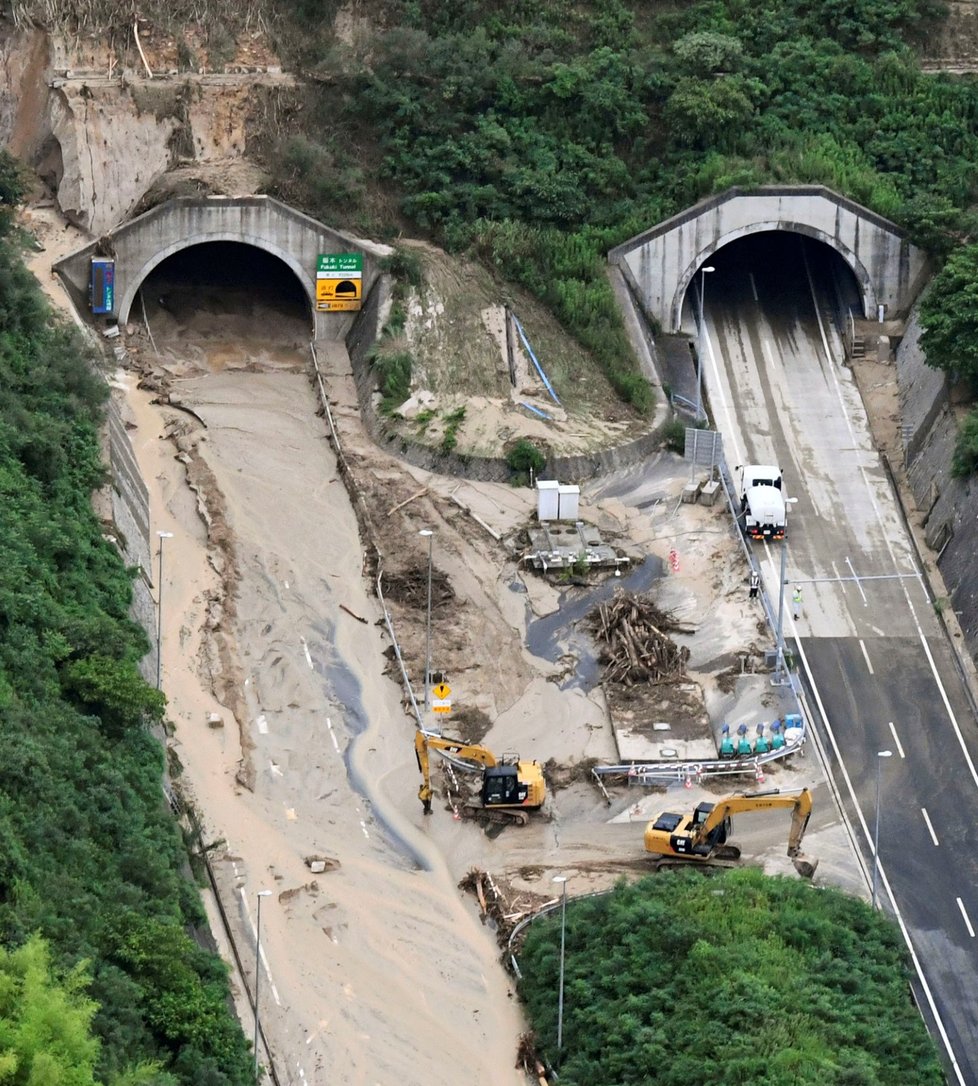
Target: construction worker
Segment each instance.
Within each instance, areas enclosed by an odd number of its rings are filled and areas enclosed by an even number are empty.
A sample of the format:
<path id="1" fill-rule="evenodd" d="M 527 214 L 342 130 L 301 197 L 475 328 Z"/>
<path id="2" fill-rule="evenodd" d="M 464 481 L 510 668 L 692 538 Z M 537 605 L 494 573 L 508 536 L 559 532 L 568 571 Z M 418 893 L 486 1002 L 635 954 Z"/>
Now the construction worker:
<path id="1" fill-rule="evenodd" d="M 793 616 L 795 620 L 800 618 L 802 602 L 802 594 L 800 586 L 796 586 L 792 598 Z"/>
<path id="2" fill-rule="evenodd" d="M 749 578 L 749 598 L 753 600 L 757 598 L 759 589 L 760 581 L 759 575 L 756 570 L 752 569 Z"/>

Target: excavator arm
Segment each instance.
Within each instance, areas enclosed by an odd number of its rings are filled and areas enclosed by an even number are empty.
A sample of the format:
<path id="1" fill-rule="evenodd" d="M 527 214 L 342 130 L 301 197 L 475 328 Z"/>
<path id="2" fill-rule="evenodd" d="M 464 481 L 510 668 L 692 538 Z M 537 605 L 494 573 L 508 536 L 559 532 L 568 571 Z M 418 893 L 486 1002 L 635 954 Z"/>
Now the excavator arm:
<path id="1" fill-rule="evenodd" d="M 416 729 L 415 747 L 418 766 L 422 776 L 422 783 L 419 789 L 419 794 L 425 814 L 431 814 L 431 801 L 433 793 L 431 787 L 429 750 L 434 749 L 444 754 L 449 761 L 465 770 L 471 770 L 476 766 L 484 768 L 491 768 L 497 765 L 496 757 L 486 748 L 437 735 Z"/>

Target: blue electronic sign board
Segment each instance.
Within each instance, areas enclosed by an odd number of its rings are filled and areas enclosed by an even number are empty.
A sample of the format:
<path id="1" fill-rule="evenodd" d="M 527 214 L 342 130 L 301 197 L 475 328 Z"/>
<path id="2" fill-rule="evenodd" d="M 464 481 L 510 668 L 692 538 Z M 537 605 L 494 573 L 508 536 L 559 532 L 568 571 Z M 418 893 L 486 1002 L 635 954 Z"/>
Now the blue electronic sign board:
<path id="1" fill-rule="evenodd" d="M 91 270 L 89 290 L 91 309 L 93 314 L 110 314 L 114 308 L 114 260 L 109 258 L 93 257 L 91 263 Z"/>

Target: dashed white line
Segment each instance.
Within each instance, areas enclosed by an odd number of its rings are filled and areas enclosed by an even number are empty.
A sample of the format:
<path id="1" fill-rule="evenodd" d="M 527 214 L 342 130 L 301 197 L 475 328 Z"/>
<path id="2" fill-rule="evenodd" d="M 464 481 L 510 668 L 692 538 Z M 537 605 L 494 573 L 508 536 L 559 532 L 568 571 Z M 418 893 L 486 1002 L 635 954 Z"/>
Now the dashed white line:
<path id="1" fill-rule="evenodd" d="M 260 958 L 269 982 L 270 990 L 277 1006 L 281 1006 L 281 1000 L 271 974 L 264 946 L 263 944 L 260 951 Z M 248 895 L 243 885 L 239 890 L 248 922 L 251 927 L 253 937 L 257 944 L 258 936 L 256 926 L 252 919 L 248 901 Z"/>
<path id="2" fill-rule="evenodd" d="M 939 847 L 939 841 L 925 807 L 920 809 L 935 847 Z"/>
<path id="3" fill-rule="evenodd" d="M 905 759 L 905 753 L 897 734 L 896 730 L 892 721 L 888 722 L 888 723 L 893 739 L 898 751 L 898 753 L 901 759 Z"/>
<path id="4" fill-rule="evenodd" d="M 307 662 L 310 669 L 314 669 L 313 661 L 305 638 L 300 635 L 300 639 Z"/>
<path id="5" fill-rule="evenodd" d="M 361 828 L 365 838 L 369 839 L 369 833 L 365 821 L 361 819 L 360 822 Z"/>
<path id="6" fill-rule="evenodd" d="M 956 900 L 968 931 L 970 937 L 975 938 L 975 931 L 966 910 L 961 898 L 959 896 Z"/>
<path id="7" fill-rule="evenodd" d="M 332 723 L 330 718 L 328 716 L 326 721 L 329 732 L 334 748 L 337 753 L 340 753 L 340 749 L 334 732 Z"/>
<path id="8" fill-rule="evenodd" d="M 874 674 L 874 670 L 867 651 L 865 644 L 861 638 L 859 644 L 868 668 L 870 675 Z"/>

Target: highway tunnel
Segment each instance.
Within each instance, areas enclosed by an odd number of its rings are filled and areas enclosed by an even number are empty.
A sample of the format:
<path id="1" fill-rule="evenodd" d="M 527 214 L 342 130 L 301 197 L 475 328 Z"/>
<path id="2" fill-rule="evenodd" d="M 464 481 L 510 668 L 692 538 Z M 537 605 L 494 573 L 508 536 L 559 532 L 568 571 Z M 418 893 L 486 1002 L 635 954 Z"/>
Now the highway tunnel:
<path id="1" fill-rule="evenodd" d="M 683 306 L 683 327 L 695 328 L 698 323 L 701 290 L 703 307 L 708 319 L 739 315 L 744 322 L 763 314 L 772 325 L 785 329 L 813 315 L 813 297 L 817 298 L 823 319 L 831 315 L 840 332 L 845 328 L 850 312 L 858 318 L 862 316 L 862 300 L 855 275 L 840 254 L 830 246 L 803 234 L 785 230 L 775 230 L 751 234 L 737 239 L 718 250 L 696 273 L 685 296 Z M 712 272 L 704 272 L 704 267 L 714 268 Z"/>
<path id="2" fill-rule="evenodd" d="M 129 319 L 139 322 L 145 316 L 154 334 L 185 339 L 231 336 L 292 345 L 309 340 L 313 330 L 311 302 L 295 274 L 282 260 L 256 246 L 238 242 L 220 241 L 196 244 L 180 250 L 159 263 L 142 281 L 139 297 Z"/>

